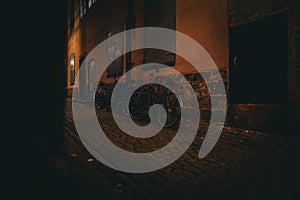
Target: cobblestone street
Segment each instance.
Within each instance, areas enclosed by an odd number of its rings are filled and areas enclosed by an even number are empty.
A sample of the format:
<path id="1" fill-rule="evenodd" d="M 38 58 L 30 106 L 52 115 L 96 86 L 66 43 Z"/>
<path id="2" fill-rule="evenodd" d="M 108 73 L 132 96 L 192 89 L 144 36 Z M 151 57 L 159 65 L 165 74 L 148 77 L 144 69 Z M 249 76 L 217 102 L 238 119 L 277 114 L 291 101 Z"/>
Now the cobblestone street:
<path id="1" fill-rule="evenodd" d="M 280 136 L 225 126 L 220 139 L 212 151 L 203 159 L 198 158 L 199 150 L 207 129 L 207 124 L 201 124 L 197 136 L 188 151 L 174 163 L 158 171 L 142 174 L 135 174 L 120 172 L 107 167 L 92 157 L 82 144 L 77 134 L 73 121 L 71 107 L 71 99 L 66 99 L 65 120 L 65 149 L 72 161 L 72 169 L 80 185 L 80 195 L 82 199 L 98 199 L 102 198 L 113 199 L 199 199 L 203 198 L 216 199 L 300 199 L 300 143 L 299 139 L 288 138 Z M 160 148 L 169 143 L 176 133 L 176 128 L 163 129 L 160 133 L 149 139 L 139 139 L 129 136 L 121 131 L 115 124 L 111 113 L 104 110 L 97 110 L 98 120 L 107 137 L 120 147 L 133 152 L 149 152 Z"/>

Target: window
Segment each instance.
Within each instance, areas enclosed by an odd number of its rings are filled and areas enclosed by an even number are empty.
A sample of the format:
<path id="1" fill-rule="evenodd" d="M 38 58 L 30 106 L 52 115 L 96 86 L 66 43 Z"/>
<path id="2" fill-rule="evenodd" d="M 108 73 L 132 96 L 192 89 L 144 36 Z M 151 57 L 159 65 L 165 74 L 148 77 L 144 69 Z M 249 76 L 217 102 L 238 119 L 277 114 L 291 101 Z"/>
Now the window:
<path id="1" fill-rule="evenodd" d="M 88 9 L 90 9 L 96 2 L 96 0 L 88 0 Z"/>
<path id="2" fill-rule="evenodd" d="M 86 15 L 88 10 L 92 8 L 96 2 L 96 0 L 80 0 L 80 19 L 81 19 Z"/>
<path id="3" fill-rule="evenodd" d="M 70 23 L 70 33 L 73 32 L 74 28 L 74 0 L 71 0 L 70 3 L 70 7 L 69 14 L 70 16 L 69 15 Z"/>
<path id="4" fill-rule="evenodd" d="M 80 19 L 81 19 L 86 15 L 86 11 L 87 9 L 86 8 L 87 4 L 87 0 L 80 0 Z"/>
<path id="5" fill-rule="evenodd" d="M 75 79 L 75 56 L 74 54 L 70 56 L 70 85 L 74 85 Z"/>
<path id="6" fill-rule="evenodd" d="M 144 19 L 144 23 L 145 27 L 159 27 L 171 29 L 176 31 L 176 0 L 163 0 L 165 1 L 157 0 L 144 0 L 144 6 L 145 10 Z M 159 63 L 171 66 L 175 65 L 175 56 L 174 52 L 169 52 L 161 50 L 155 49 L 145 49 L 144 52 L 144 63 Z M 172 42 L 169 44 L 167 44 L 170 48 L 175 50 L 176 36 L 171 34 Z"/>
<path id="7" fill-rule="evenodd" d="M 123 28 L 123 25 L 117 24 L 113 24 L 109 29 L 109 31 L 107 35 L 108 39 L 108 61 L 113 63 L 111 63 L 108 67 L 107 70 L 107 77 L 112 77 L 121 76 L 123 73 L 123 47 L 123 36 L 122 38 L 118 38 L 112 39 L 111 36 L 116 34 L 122 32 Z M 121 55 L 121 56 L 114 60 L 113 57 L 114 59 L 117 55 Z"/>

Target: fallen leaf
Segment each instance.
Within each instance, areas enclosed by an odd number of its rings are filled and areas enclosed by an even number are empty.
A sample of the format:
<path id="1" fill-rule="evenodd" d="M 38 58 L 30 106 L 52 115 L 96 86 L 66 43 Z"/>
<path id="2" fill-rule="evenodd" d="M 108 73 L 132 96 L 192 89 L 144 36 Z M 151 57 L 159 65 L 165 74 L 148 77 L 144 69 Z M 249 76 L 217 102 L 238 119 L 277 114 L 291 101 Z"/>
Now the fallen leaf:
<path id="1" fill-rule="evenodd" d="M 79 156 L 75 153 L 70 153 L 70 156 L 72 157 L 76 157 Z"/>
<path id="2" fill-rule="evenodd" d="M 94 158 L 88 158 L 87 161 L 89 163 L 94 162 Z"/>

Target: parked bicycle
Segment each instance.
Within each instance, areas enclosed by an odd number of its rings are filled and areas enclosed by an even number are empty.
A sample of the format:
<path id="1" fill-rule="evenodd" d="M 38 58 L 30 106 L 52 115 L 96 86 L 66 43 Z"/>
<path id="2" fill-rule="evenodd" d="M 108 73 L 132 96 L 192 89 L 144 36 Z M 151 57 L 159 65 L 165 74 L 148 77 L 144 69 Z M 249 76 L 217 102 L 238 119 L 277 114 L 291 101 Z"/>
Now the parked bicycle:
<path id="1" fill-rule="evenodd" d="M 175 95 L 167 88 L 163 86 L 154 84 L 150 84 L 149 86 L 142 91 L 144 92 L 136 92 L 132 98 L 133 99 L 129 102 L 134 102 L 134 106 L 132 106 L 131 113 L 132 114 L 138 109 L 139 112 L 143 112 L 138 116 L 143 116 L 144 118 L 142 119 L 149 121 L 149 113 L 148 113 L 151 106 L 155 104 L 160 104 L 164 108 L 167 113 L 167 117 L 166 121 L 163 121 L 163 117 L 158 114 L 157 119 L 158 117 L 158 122 L 162 125 L 167 128 L 174 126 L 178 121 L 180 118 L 180 105 Z"/>
<path id="2" fill-rule="evenodd" d="M 158 122 L 162 125 L 167 128 L 172 127 L 177 124 L 181 117 L 181 107 L 187 109 L 193 109 L 191 105 L 192 95 L 182 82 L 183 79 L 179 76 L 173 76 L 166 79 L 167 85 L 177 85 L 176 90 L 177 96 L 168 88 L 162 85 L 154 84 L 148 84 L 146 88 L 138 90 L 133 96 L 132 100 L 136 106 L 137 103 L 138 112 L 142 111 L 145 120 L 150 120 L 148 112 L 151 106 L 155 104 L 159 104 L 163 106 L 167 114 L 165 124 L 161 115 L 160 117 L 158 112 Z M 189 95 L 184 98 L 180 95 L 185 90 L 185 95 Z M 133 111 L 136 111 L 136 107 L 133 106 Z M 192 84 L 192 80 L 190 78 L 189 82 Z M 185 103 L 182 99 L 186 99 Z M 130 112 L 133 113 L 135 112 Z"/>
<path id="3" fill-rule="evenodd" d="M 158 112 L 157 118 L 159 123 L 166 128 L 170 128 L 177 124 L 180 119 L 181 115 L 181 107 L 189 107 L 189 102 L 183 102 L 181 96 L 176 96 L 171 90 L 164 86 L 156 84 L 149 84 L 141 87 L 137 89 L 129 99 L 129 105 L 127 104 L 125 99 L 121 100 L 117 106 L 118 114 L 129 116 L 134 120 L 142 121 L 146 122 L 150 122 L 149 113 L 149 108 L 155 104 L 160 104 L 165 110 L 167 114 L 165 122 Z M 102 83 L 99 87 L 96 94 L 96 108 L 110 108 L 111 93 L 106 89 Z M 174 81 L 170 84 L 174 84 L 178 85 L 178 90 L 185 90 L 181 86 L 180 80 L 175 78 L 170 78 L 166 81 Z M 133 87 L 135 82 L 132 80 L 128 87 Z M 121 97 L 127 95 L 117 94 Z"/>
<path id="4" fill-rule="evenodd" d="M 98 85 L 97 86 L 95 96 L 95 107 L 98 109 L 105 109 L 109 110 L 110 106 L 110 93 L 108 89 L 107 87 L 106 89 L 104 82 L 100 81 Z"/>
<path id="5" fill-rule="evenodd" d="M 161 125 L 167 128 L 174 126 L 179 120 L 181 115 L 180 110 L 180 104 L 175 95 L 171 90 L 163 86 L 155 84 L 149 84 L 136 90 L 131 97 L 129 101 L 129 105 L 126 105 L 125 101 L 120 102 L 117 109 L 121 112 L 119 113 L 125 115 L 130 115 L 133 120 L 141 120 L 146 122 L 150 122 L 149 114 L 149 110 L 151 106 L 155 104 L 159 104 L 163 106 L 163 107 L 167 113 L 167 118 L 164 122 L 162 116 L 157 115 L 158 121 Z"/>

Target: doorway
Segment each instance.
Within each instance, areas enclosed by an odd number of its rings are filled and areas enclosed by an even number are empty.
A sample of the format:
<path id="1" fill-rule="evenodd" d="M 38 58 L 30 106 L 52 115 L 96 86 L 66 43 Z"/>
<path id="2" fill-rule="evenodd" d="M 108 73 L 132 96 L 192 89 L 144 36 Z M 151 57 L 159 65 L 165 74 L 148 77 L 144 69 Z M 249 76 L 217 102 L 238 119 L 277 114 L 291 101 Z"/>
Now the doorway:
<path id="1" fill-rule="evenodd" d="M 267 104 L 280 105 L 286 103 L 287 99 L 287 79 L 288 57 L 288 40 L 287 13 L 283 13 L 235 27 L 230 29 L 230 78 L 229 101 L 233 104 Z"/>

